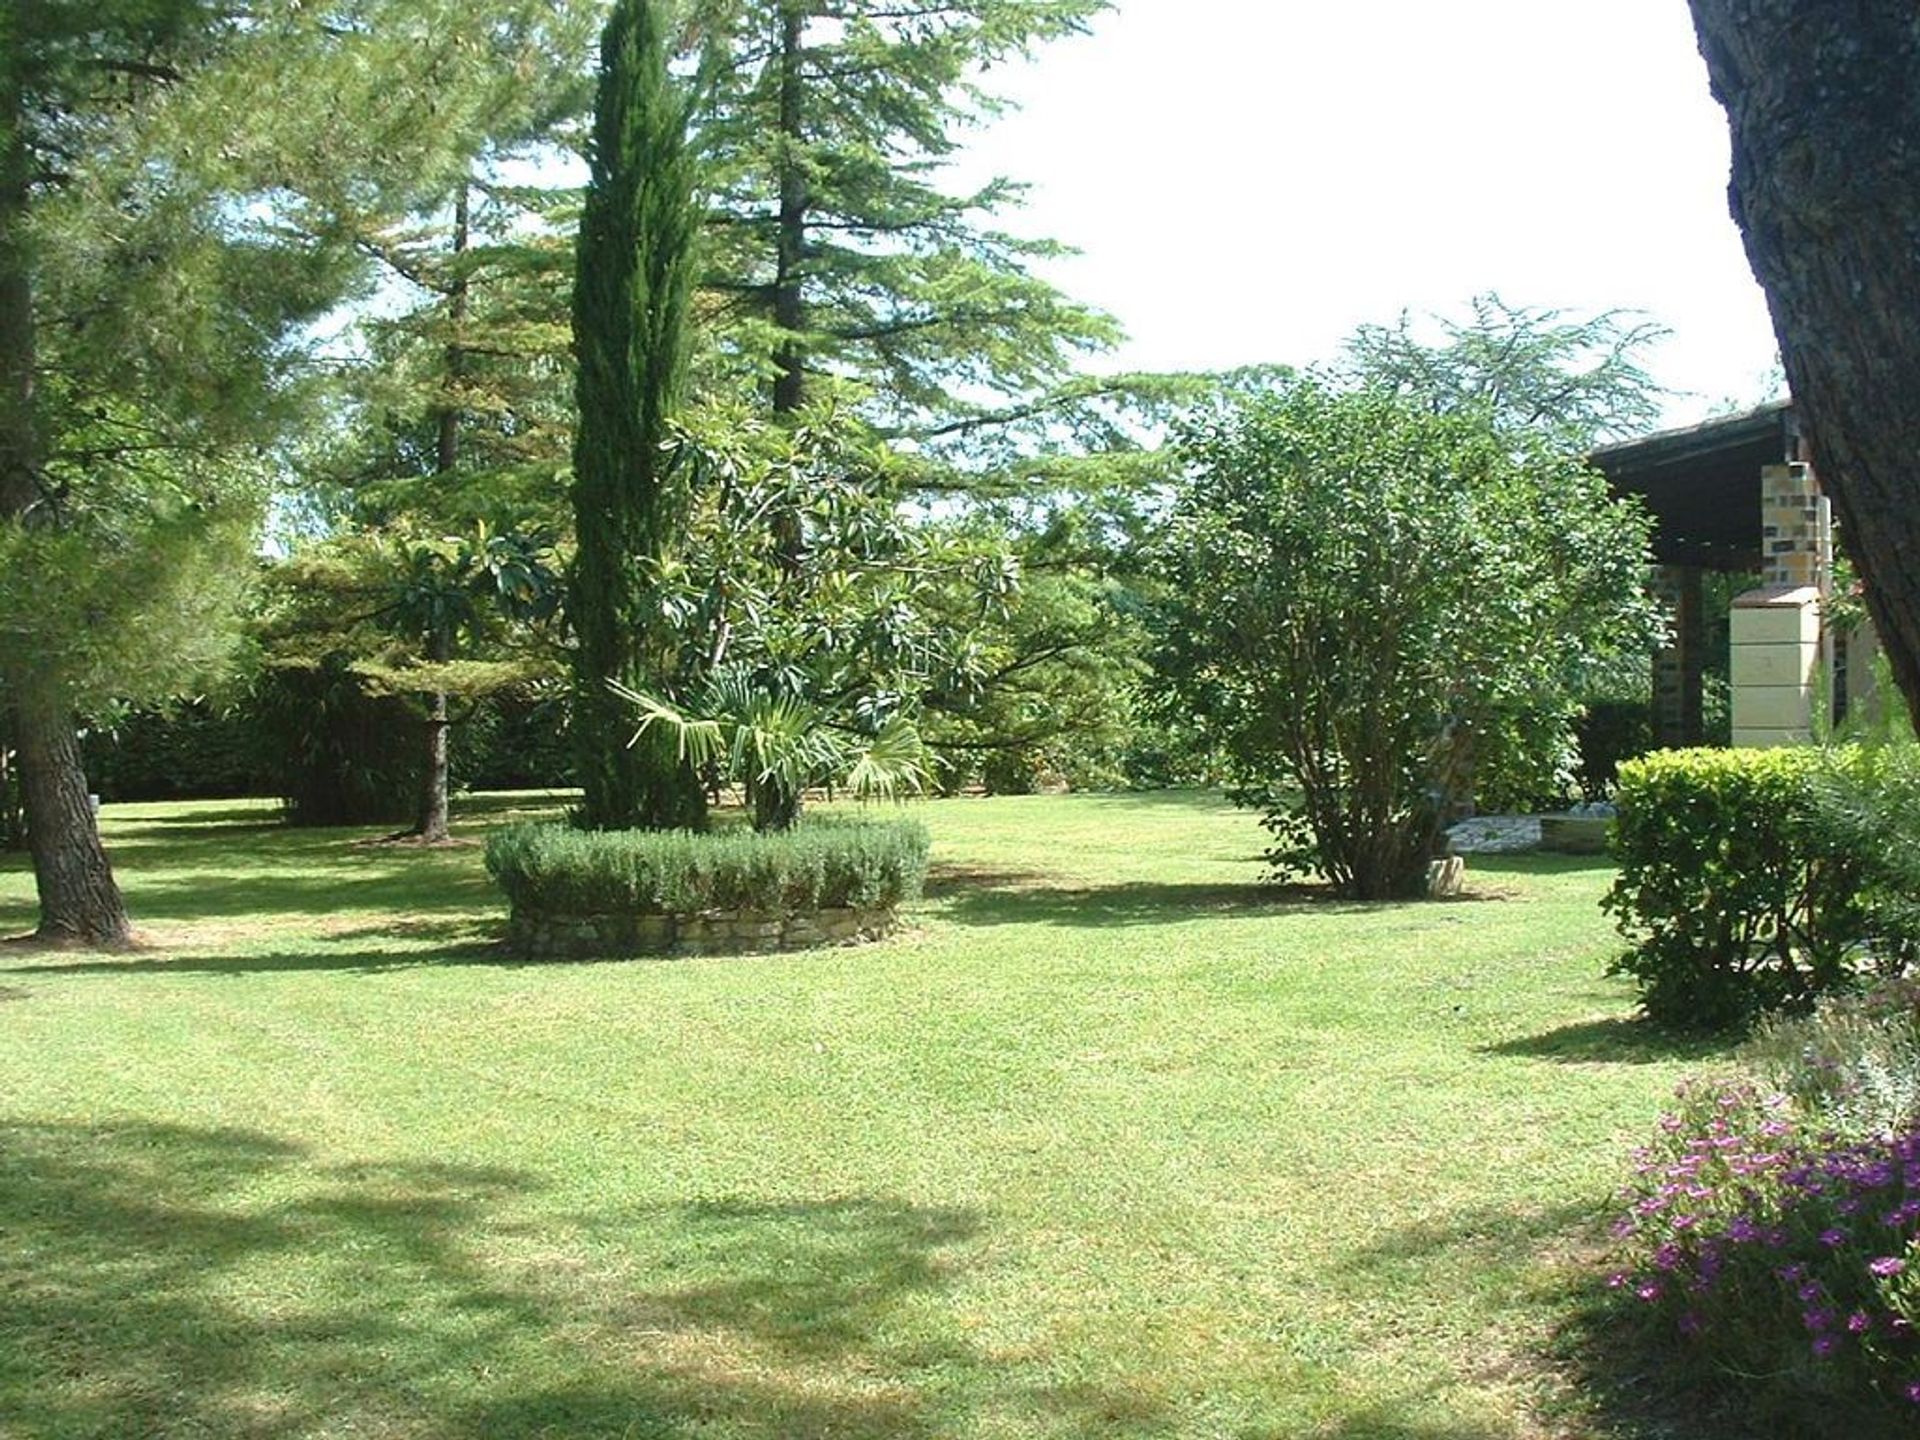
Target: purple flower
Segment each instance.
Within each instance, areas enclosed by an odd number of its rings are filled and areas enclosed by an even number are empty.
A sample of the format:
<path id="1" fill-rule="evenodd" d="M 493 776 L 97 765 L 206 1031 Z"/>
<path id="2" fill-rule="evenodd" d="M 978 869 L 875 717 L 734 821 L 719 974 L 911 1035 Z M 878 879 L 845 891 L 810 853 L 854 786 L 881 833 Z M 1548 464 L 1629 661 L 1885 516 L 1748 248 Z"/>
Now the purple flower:
<path id="1" fill-rule="evenodd" d="M 1838 1341 L 1832 1336 L 1823 1334 L 1815 1338 L 1811 1344 L 1812 1353 L 1819 1358 L 1826 1358 L 1832 1355 L 1838 1347 Z"/>
<path id="2" fill-rule="evenodd" d="M 1820 1233 L 1819 1240 L 1821 1244 L 1830 1248 L 1838 1248 L 1846 1242 L 1847 1237 L 1845 1233 L 1838 1229 L 1830 1228 Z"/>
<path id="3" fill-rule="evenodd" d="M 1878 1257 L 1869 1262 L 1868 1269 L 1875 1276 L 1885 1278 L 1901 1274 L 1906 1268 L 1904 1260 L 1894 1257 Z"/>

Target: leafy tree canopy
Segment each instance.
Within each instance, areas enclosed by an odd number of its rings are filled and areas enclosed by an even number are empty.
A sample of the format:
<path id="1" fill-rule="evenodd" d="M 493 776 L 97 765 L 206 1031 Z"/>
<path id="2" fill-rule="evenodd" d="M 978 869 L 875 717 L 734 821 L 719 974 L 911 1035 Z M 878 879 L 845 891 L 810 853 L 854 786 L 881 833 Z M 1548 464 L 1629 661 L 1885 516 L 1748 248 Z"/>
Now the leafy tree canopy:
<path id="1" fill-rule="evenodd" d="M 1658 625 L 1641 586 L 1649 548 L 1648 520 L 1635 508 L 1611 500 L 1602 478 L 1541 436 L 1496 429 L 1484 410 L 1446 413 L 1380 386 L 1350 388 L 1310 375 L 1230 399 L 1188 423 L 1180 441 L 1188 465 L 1158 557 L 1169 595 L 1157 659 L 1169 695 L 1217 748 L 1248 802 L 1262 807 L 1278 842 L 1270 857 L 1282 872 L 1317 871 L 1347 895 L 1372 899 L 1418 892 L 1450 797 L 1462 792 L 1479 750 L 1562 734 L 1601 669 L 1646 654 Z"/>
<path id="2" fill-rule="evenodd" d="M 1641 315 L 1619 310 L 1586 315 L 1559 309 L 1513 306 L 1492 292 L 1473 298 L 1465 318 L 1430 316 L 1419 322 L 1405 312 L 1391 325 L 1363 325 L 1349 338 L 1340 375 L 1350 382 L 1380 386 L 1439 412 L 1482 411 L 1501 428 L 1547 431 L 1570 448 L 1585 451 L 1601 440 L 1640 432 L 1657 420 L 1666 392 L 1644 367 L 1645 352 L 1668 334 L 1664 328 Z"/>

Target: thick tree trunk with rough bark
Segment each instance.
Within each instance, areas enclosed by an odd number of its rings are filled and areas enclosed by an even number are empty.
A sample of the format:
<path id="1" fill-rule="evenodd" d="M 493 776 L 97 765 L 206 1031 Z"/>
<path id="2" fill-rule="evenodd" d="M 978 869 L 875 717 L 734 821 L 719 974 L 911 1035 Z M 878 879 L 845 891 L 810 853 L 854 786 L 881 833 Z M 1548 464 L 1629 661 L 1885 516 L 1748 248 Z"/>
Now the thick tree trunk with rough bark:
<path id="1" fill-rule="evenodd" d="M 110 948 L 127 946 L 132 938 L 125 906 L 98 835 L 72 715 L 57 693 L 48 696 L 38 685 L 15 689 L 14 722 L 24 794 L 29 848 L 34 867 L 40 907 L 38 938 Z"/>
<path id="2" fill-rule="evenodd" d="M 13 712 L 13 733 L 40 906 L 39 937 L 117 947 L 130 941 L 129 922 L 93 817 L 71 709 L 59 678 L 17 659 L 0 679 Z M 0 527 L 55 523 L 42 484 L 40 440 L 35 411 L 36 358 L 31 259 L 24 236 L 34 163 L 22 127 L 26 91 L 17 63 L 18 52 L 0 55 Z"/>
<path id="3" fill-rule="evenodd" d="M 1908 704 L 1920 715 L 1920 10 L 1909 0 L 1689 0 L 1716 96 L 1728 110 L 1733 142 L 1732 208 L 1756 275 L 1767 294 L 1795 402 L 1811 434 L 1815 468 L 1841 519 L 1844 541 L 1865 583 L 1867 604 Z"/>

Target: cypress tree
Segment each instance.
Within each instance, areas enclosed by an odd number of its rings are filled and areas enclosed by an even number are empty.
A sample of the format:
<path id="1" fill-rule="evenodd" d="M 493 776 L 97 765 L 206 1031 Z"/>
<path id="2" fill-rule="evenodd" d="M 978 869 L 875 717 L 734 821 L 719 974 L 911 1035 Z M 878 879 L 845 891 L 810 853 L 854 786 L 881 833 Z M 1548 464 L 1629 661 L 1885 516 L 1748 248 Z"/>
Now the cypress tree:
<path id="1" fill-rule="evenodd" d="M 570 580 L 571 619 L 576 633 L 574 722 L 585 798 L 581 820 L 591 828 L 697 828 L 705 822 L 705 798 L 698 777 L 660 726 L 629 746 L 636 720 L 606 683 L 612 679 L 651 694 L 672 694 L 674 647 L 659 605 L 660 568 L 684 528 L 687 504 L 668 450 L 669 424 L 685 371 L 697 212 L 687 140 L 688 111 L 668 68 L 664 20 L 657 0 L 618 0 L 604 32 L 588 191 L 579 236 L 574 317 L 578 414 L 572 495 L 579 548 Z"/>

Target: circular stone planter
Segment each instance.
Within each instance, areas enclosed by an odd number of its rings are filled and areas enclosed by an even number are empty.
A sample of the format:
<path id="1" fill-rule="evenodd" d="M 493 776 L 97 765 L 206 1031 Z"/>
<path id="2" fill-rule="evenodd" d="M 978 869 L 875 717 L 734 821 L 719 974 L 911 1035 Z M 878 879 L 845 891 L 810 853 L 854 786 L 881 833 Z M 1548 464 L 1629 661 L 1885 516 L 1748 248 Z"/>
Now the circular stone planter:
<path id="1" fill-rule="evenodd" d="M 785 915 L 745 911 L 715 911 L 686 915 L 560 915 L 514 909 L 509 924 L 508 945 L 523 957 L 538 960 L 559 960 L 769 953 L 857 943 L 885 938 L 897 925 L 897 911 L 889 908 L 831 908 Z"/>

